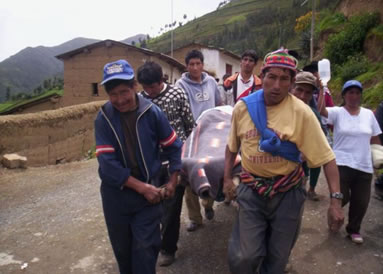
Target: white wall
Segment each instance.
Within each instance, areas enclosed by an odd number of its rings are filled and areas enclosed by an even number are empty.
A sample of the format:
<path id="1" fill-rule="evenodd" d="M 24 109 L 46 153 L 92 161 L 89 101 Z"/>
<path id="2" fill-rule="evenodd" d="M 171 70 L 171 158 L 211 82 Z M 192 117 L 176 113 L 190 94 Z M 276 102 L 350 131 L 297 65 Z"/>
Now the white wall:
<path id="1" fill-rule="evenodd" d="M 221 53 L 220 56 L 221 56 L 219 66 L 219 70 L 217 75 L 219 75 L 220 83 L 222 83 L 222 78 L 223 76 L 226 72 L 226 64 L 228 64 L 232 65 L 232 74 L 234 74 L 236 72 L 240 72 L 240 60 L 234 58 L 223 53 Z"/>
<path id="2" fill-rule="evenodd" d="M 220 83 L 222 83 L 222 78 L 223 76 L 226 72 L 226 64 L 228 64 L 232 65 L 232 71 L 233 73 L 241 71 L 240 70 L 240 60 L 238 60 L 221 52 L 221 51 L 214 49 L 210 49 L 202 48 L 202 52 L 204 56 L 204 69 L 210 72 L 214 72 L 216 73 L 216 77 L 220 79 Z"/>

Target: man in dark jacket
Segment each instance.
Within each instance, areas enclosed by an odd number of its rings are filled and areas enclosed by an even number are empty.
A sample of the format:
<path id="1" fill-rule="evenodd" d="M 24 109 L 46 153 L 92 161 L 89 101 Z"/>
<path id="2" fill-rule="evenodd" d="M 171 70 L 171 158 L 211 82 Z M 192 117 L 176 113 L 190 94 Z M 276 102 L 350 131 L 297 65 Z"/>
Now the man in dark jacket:
<path id="1" fill-rule="evenodd" d="M 136 94 L 136 82 L 134 78 L 134 71 L 128 62 L 124 60 L 120 60 L 106 64 L 104 68 L 103 84 L 110 100 L 101 109 L 95 121 L 96 153 L 99 164 L 99 175 L 101 179 L 101 194 L 105 219 L 110 239 L 121 273 L 140 273 L 154 274 L 156 262 L 161 245 L 160 228 L 160 221 L 162 214 L 161 200 L 173 196 L 177 180 L 178 172 L 181 168 L 181 151 L 182 143 L 170 125 L 165 115 L 156 105 Z M 169 162 L 169 168 L 170 178 L 167 184 L 160 186 L 157 179 L 161 168 L 160 147 L 162 147 L 163 155 Z"/>

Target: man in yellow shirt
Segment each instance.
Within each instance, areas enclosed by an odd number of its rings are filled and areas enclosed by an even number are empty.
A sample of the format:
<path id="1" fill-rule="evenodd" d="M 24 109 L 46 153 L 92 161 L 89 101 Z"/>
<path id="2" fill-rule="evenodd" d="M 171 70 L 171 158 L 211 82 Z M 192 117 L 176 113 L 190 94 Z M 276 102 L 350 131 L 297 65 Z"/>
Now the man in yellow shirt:
<path id="1" fill-rule="evenodd" d="M 302 185 L 303 172 L 301 166 L 301 156 L 302 154 L 310 167 L 324 166 L 324 170 L 328 183 L 331 201 L 328 213 L 329 228 L 333 231 L 339 231 L 344 219 L 341 203 L 342 196 L 340 192 L 338 171 L 335 162 L 335 156 L 328 144 L 317 119 L 309 107 L 289 93 L 295 80 L 297 61 L 284 49 L 267 54 L 264 60 L 261 76 L 263 89 L 239 101 L 233 110 L 232 125 L 225 154 L 224 192 L 230 197 L 236 196 L 239 207 L 237 219 L 234 225 L 228 248 L 229 264 L 232 273 L 282 273 L 288 261 L 289 254 L 298 234 L 306 193 Z M 236 191 L 231 172 L 237 155 L 241 151 L 242 163 L 241 182 Z"/>

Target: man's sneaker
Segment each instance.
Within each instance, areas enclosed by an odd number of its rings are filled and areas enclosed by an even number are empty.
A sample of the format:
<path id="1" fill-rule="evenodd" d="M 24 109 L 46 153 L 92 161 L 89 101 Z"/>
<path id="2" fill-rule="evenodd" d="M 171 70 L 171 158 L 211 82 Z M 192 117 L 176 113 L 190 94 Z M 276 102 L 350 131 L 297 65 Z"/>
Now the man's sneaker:
<path id="1" fill-rule="evenodd" d="M 187 226 L 187 231 L 192 232 L 198 229 L 201 225 L 202 224 L 198 224 L 194 222 L 190 222 Z"/>
<path id="2" fill-rule="evenodd" d="M 212 220 L 214 217 L 214 212 L 213 208 L 205 208 L 205 216 L 207 220 Z"/>
<path id="3" fill-rule="evenodd" d="M 364 241 L 362 236 L 358 233 L 354 233 L 350 235 L 349 236 L 352 242 L 356 243 L 357 244 L 362 244 L 363 242 Z"/>
<path id="4" fill-rule="evenodd" d="M 175 255 L 173 254 L 164 253 L 160 253 L 158 261 L 158 265 L 163 267 L 171 265 L 175 260 Z"/>

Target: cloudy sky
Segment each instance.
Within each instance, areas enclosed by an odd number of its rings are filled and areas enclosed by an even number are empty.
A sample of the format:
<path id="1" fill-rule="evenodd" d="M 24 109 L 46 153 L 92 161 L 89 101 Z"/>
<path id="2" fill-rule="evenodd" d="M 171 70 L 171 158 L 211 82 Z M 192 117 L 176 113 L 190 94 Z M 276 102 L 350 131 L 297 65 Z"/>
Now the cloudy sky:
<path id="1" fill-rule="evenodd" d="M 173 21 L 184 21 L 182 15 L 186 14 L 189 20 L 215 10 L 222 0 L 114 0 L 109 1 L 91 0 L 2 0 L 0 7 L 0 61 L 10 57 L 26 47 L 47 46 L 55 46 L 77 37 L 120 40 L 142 33 L 153 36 L 157 35 L 160 28 L 171 22 L 171 5 L 173 1 Z"/>

